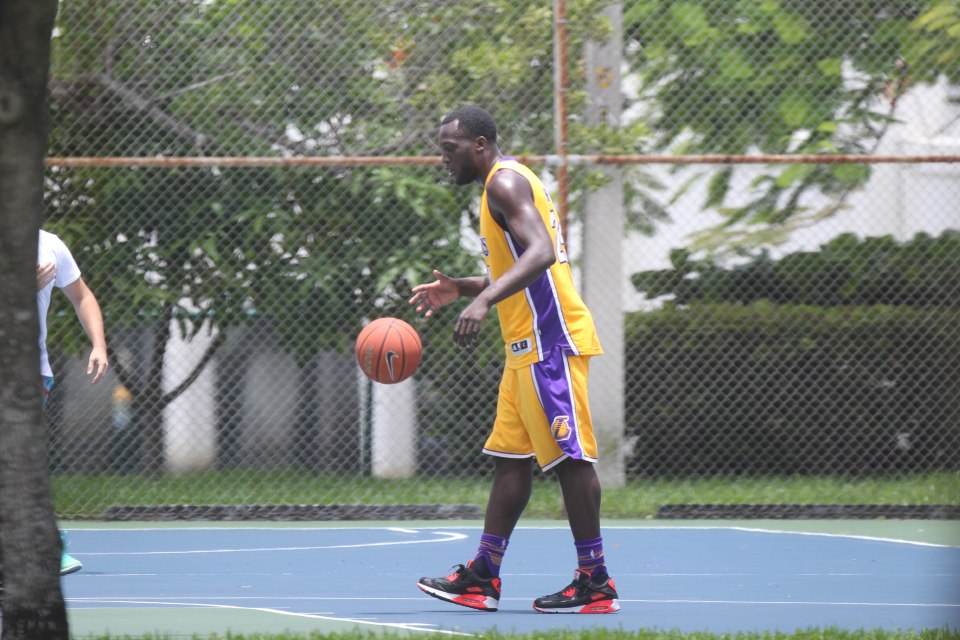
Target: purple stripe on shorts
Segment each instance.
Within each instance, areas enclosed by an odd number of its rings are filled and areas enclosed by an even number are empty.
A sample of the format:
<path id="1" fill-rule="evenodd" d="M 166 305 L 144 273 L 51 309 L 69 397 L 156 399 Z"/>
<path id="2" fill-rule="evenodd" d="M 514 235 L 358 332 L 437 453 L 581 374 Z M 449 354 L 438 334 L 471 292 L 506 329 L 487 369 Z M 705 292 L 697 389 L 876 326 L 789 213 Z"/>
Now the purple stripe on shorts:
<path id="1" fill-rule="evenodd" d="M 568 377 L 565 352 L 559 348 L 555 348 L 541 361 L 530 366 L 542 406 L 557 444 L 564 453 L 571 458 L 580 460 L 584 458 L 580 443 L 571 382 Z"/>

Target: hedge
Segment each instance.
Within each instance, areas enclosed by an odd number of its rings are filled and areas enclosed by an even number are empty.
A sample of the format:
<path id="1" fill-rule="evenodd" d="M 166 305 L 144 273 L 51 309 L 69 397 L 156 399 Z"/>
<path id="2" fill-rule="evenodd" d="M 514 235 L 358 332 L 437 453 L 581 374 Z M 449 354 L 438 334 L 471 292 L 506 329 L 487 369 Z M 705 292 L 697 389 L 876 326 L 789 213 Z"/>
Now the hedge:
<path id="1" fill-rule="evenodd" d="M 626 453 L 629 476 L 764 474 L 871 474 L 903 471 L 960 469 L 960 312 L 949 310 L 921 310 L 905 307 L 834 307 L 784 306 L 761 302 L 750 305 L 702 305 L 631 314 L 626 317 L 626 430 L 633 447 Z"/>

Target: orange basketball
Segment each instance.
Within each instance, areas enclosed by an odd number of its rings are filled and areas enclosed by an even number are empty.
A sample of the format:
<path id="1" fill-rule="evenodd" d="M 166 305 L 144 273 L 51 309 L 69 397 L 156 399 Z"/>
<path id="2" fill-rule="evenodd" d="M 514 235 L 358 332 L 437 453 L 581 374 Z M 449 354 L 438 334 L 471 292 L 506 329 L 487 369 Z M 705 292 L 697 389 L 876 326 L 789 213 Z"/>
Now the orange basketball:
<path id="1" fill-rule="evenodd" d="M 372 380 L 384 384 L 393 384 L 405 380 L 415 372 L 421 360 L 422 346 L 419 334 L 410 324 L 398 318 L 384 317 L 373 321 L 366 325 L 357 337 L 355 347 L 358 364 L 365 375 Z"/>

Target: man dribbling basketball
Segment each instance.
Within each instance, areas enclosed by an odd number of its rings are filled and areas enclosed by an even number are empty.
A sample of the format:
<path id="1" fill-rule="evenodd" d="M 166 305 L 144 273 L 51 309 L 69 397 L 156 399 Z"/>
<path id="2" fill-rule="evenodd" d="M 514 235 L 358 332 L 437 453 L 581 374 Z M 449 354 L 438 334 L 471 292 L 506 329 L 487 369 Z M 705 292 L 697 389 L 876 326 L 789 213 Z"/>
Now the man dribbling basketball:
<path id="1" fill-rule="evenodd" d="M 544 185 L 530 169 L 498 151 L 496 122 L 486 110 L 467 106 L 443 118 L 439 132 L 443 163 L 459 186 L 477 182 L 484 186 L 480 207 L 481 250 L 488 275 L 453 279 L 435 270 L 435 281 L 414 287 L 410 303 L 427 317 L 463 295 L 475 298 L 457 318 L 452 339 L 460 346 L 472 346 L 491 307 L 496 304 L 507 354 L 494 425 L 482 451 L 495 457 L 495 473 L 476 557 L 444 578 L 420 578 L 418 588 L 434 597 L 479 610 L 497 611 L 500 595 L 500 568 L 508 541 L 532 493 L 533 457 L 544 471 L 554 469 L 560 484 L 579 561 L 572 583 L 557 593 L 537 598 L 532 605 L 537 611 L 553 613 L 611 613 L 619 610 L 618 593 L 605 565 L 600 526 L 601 487 L 594 467 L 598 453 L 587 399 L 588 358 L 602 353 L 591 315 L 575 289 L 557 215 Z"/>

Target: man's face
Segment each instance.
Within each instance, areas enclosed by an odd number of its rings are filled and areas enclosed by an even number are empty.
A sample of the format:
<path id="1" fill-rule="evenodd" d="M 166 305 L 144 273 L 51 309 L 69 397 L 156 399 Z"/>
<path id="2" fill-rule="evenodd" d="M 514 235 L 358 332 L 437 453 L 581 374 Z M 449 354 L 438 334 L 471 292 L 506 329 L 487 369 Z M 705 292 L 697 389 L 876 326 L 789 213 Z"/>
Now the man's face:
<path id="1" fill-rule="evenodd" d="M 463 135 L 459 132 L 459 122 L 455 120 L 440 126 L 439 139 L 441 149 L 443 165 L 453 178 L 457 185 L 464 185 L 477 181 L 479 177 L 476 161 L 476 140 Z"/>

